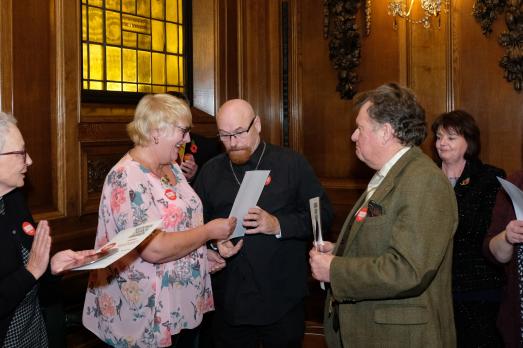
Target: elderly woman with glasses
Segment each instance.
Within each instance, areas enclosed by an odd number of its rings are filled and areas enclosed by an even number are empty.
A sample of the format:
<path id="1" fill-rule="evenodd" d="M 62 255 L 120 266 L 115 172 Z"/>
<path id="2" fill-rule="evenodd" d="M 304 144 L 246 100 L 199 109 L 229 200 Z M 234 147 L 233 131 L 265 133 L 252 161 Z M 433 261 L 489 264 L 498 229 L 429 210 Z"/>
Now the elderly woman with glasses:
<path id="1" fill-rule="evenodd" d="M 435 138 L 435 148 L 441 164 L 441 168 L 454 188 L 458 206 L 459 223 L 454 238 L 453 251 L 452 280 L 454 312 L 458 347 L 501 347 L 501 338 L 497 331 L 495 320 L 499 307 L 502 283 L 500 271 L 482 255 L 482 244 L 490 223 L 496 195 L 500 187 L 497 177 L 505 177 L 505 172 L 501 169 L 482 163 L 479 158 L 480 148 L 480 132 L 473 117 L 465 111 L 456 110 L 440 115 L 431 126 Z"/>
<path id="2" fill-rule="evenodd" d="M 134 120 L 127 126 L 128 133 L 135 146 L 109 171 L 103 188 L 99 212 L 99 221 L 95 245 L 100 247 L 122 230 L 151 221 L 162 220 L 160 229 L 137 249 L 133 251 L 107 268 L 91 272 L 83 312 L 83 324 L 108 345 L 122 347 L 194 347 L 197 341 L 197 329 L 202 319 L 203 314 L 214 309 L 209 272 L 224 265 L 208 264 L 206 242 L 210 240 L 222 240 L 228 238 L 235 226 L 235 219 L 216 219 L 204 224 L 202 204 L 199 198 L 188 183 L 176 161 L 180 146 L 190 141 L 189 133 L 192 121 L 190 110 L 185 101 L 167 94 L 156 94 L 143 97 L 136 108 Z"/>
<path id="3" fill-rule="evenodd" d="M 3 260 L 0 264 L 0 347 L 47 347 L 48 343 L 46 330 L 38 299 L 39 283 L 52 280 L 52 274 L 60 273 L 67 265 L 94 251 L 75 252 L 68 250 L 59 252 L 50 259 L 50 250 L 51 244 L 50 229 L 47 221 L 41 221 L 36 224 L 28 208 L 24 195 L 21 190 L 28 167 L 32 164 L 32 159 L 26 152 L 23 138 L 16 125 L 17 119 L 0 111 L 0 252 Z"/>

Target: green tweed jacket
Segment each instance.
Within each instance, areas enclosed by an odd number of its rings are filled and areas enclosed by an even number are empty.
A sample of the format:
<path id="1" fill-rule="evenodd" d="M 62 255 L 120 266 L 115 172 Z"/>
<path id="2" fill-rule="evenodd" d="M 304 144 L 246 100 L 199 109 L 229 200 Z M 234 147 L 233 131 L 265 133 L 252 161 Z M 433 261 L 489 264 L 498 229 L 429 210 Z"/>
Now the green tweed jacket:
<path id="1" fill-rule="evenodd" d="M 451 269 L 453 236 L 457 226 L 457 206 L 453 189 L 440 169 L 418 147 L 413 147 L 393 166 L 371 199 L 383 208 L 381 215 L 371 217 L 367 215 L 363 221 L 355 221 L 349 226 L 356 211 L 365 200 L 364 195 L 360 198 L 346 220 L 336 246 L 338 249 L 342 235 L 349 233 L 346 245 L 341 255 L 334 258 L 330 268 L 331 289 L 328 294 L 325 309 L 325 333 L 329 347 L 440 347 L 451 348 L 456 346 L 451 289 Z M 332 329 L 331 301 L 339 302 L 339 333 Z"/>

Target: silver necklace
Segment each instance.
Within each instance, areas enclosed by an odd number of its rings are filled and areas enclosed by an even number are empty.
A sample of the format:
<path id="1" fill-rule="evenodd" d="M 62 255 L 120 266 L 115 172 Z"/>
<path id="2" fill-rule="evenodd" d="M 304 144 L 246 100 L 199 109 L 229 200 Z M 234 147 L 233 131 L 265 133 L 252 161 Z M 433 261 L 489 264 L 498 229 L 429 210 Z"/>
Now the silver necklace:
<path id="1" fill-rule="evenodd" d="M 230 168 L 233 175 L 238 185 L 241 186 L 241 183 L 238 178 L 233 168 L 233 166 L 231 160 L 229 159 Z M 257 170 L 264 155 L 266 148 L 266 144 L 264 141 L 264 146 L 261 154 L 256 166 L 254 170 Z"/>

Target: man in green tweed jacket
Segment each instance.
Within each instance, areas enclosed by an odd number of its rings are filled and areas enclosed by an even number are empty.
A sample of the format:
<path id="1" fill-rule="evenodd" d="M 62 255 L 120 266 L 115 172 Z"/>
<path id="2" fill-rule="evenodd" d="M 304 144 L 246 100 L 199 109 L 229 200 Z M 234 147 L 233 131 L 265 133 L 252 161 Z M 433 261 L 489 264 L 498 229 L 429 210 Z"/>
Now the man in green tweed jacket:
<path id="1" fill-rule="evenodd" d="M 313 248 L 310 252 L 310 261 L 313 278 L 330 283 L 326 303 L 324 323 L 328 347 L 456 347 L 451 290 L 452 239 L 457 225 L 457 208 L 453 189 L 438 167 L 418 147 L 426 136 L 425 113 L 409 89 L 390 83 L 362 95 L 355 101 L 359 111 L 356 121 L 357 127 L 351 138 L 355 143 L 357 157 L 377 172 L 347 218 L 336 244 L 327 242 L 317 250 Z"/>

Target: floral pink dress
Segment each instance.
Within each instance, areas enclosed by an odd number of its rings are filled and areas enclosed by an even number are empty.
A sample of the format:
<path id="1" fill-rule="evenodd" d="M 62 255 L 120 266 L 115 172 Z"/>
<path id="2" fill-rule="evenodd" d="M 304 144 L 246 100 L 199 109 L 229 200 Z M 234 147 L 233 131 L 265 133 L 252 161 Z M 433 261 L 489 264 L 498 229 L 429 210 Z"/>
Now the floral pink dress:
<path id="1" fill-rule="evenodd" d="M 203 246 L 184 257 L 175 261 L 160 264 L 152 264 L 142 259 L 137 251 L 133 251 L 105 269 L 91 271 L 83 312 L 83 324 L 107 344 L 120 347 L 162 347 L 171 345 L 171 335 L 177 334 L 181 329 L 198 327 L 204 313 L 214 309 L 210 279 L 208 272 L 206 248 Z M 162 230 L 174 233 L 192 228 L 203 224 L 202 202 L 187 182 L 177 164 L 171 165 L 176 180 L 175 184 L 164 178 L 160 179 L 147 169 L 134 160 L 127 154 L 111 169 L 104 184 L 99 211 L 99 219 L 95 247 L 100 247 L 122 230 L 147 222 L 161 219 L 163 223 Z"/>

